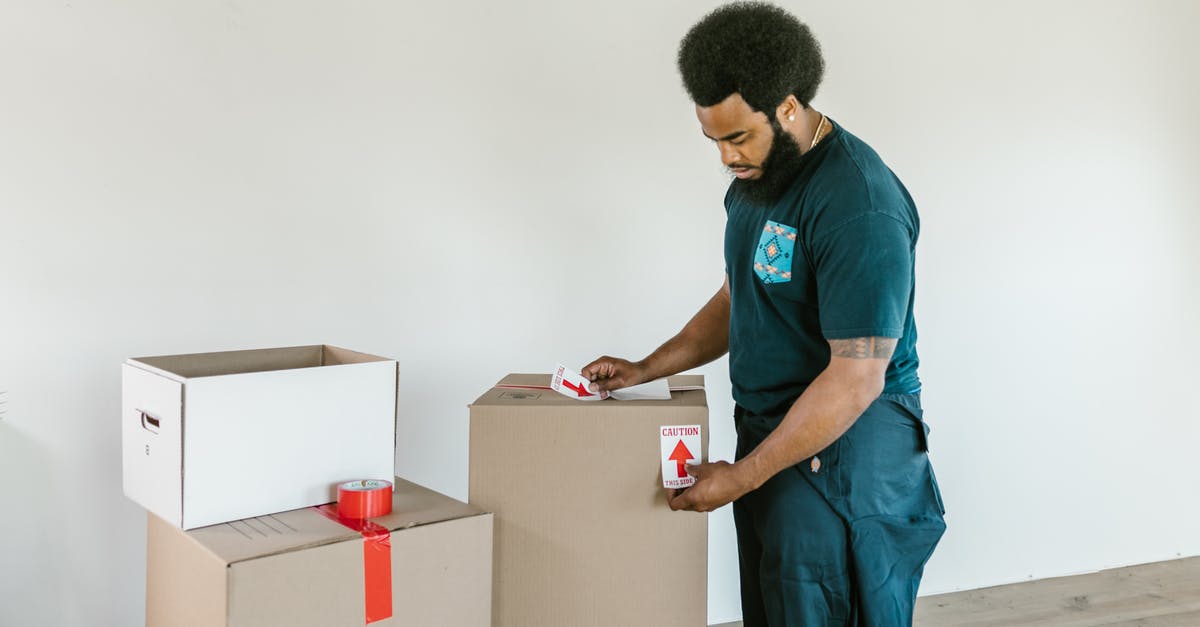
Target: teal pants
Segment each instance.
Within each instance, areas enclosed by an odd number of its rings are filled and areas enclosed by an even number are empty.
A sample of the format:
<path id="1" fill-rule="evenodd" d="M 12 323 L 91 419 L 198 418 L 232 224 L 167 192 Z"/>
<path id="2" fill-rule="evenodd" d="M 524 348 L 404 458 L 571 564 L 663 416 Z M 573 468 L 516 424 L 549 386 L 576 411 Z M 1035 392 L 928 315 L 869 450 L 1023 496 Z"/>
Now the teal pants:
<path id="1" fill-rule="evenodd" d="M 927 428 L 923 422 L 919 394 L 886 394 L 877 399 L 843 436 L 817 455 L 783 471 L 733 504 L 739 552 L 744 627 L 911 626 L 915 599 L 924 567 L 945 530 L 942 501 L 927 453 Z M 778 425 L 782 416 L 759 416 L 738 409 L 735 419 L 738 433 L 737 458 L 743 458 Z"/>

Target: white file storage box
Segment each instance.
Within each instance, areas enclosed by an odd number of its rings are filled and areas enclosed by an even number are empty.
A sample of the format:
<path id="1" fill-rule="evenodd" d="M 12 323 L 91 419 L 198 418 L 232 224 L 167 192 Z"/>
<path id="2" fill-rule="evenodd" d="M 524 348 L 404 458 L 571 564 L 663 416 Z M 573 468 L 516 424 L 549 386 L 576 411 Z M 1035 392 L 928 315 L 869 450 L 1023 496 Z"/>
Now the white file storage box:
<path id="1" fill-rule="evenodd" d="M 189 529 L 335 501 L 337 484 L 346 480 L 394 477 L 394 461 L 398 366 L 394 360 L 326 345 L 311 346 L 135 358 L 128 359 L 123 366 L 122 434 L 123 440 L 123 486 L 125 495 L 169 523 Z"/>

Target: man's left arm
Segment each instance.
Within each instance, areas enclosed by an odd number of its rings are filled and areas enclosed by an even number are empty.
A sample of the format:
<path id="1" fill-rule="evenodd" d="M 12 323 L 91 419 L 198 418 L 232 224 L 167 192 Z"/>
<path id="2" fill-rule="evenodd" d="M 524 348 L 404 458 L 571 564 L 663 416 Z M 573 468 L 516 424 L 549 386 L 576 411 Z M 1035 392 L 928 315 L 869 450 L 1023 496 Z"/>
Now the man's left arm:
<path id="1" fill-rule="evenodd" d="M 830 362 L 795 401 L 777 427 L 752 452 L 735 464 L 718 462 L 688 467 L 697 481 L 692 487 L 673 493 L 669 502 L 673 509 L 711 511 L 762 485 L 778 472 L 824 450 L 843 434 L 884 390 L 886 370 L 903 332 L 913 281 L 912 277 L 914 236 L 905 224 L 882 214 L 864 214 L 826 231 L 814 244 L 813 249 L 822 330 L 830 346 Z"/>
<path id="2" fill-rule="evenodd" d="M 736 463 L 720 462 L 691 466 L 689 470 L 699 481 L 690 488 L 674 491 L 670 500 L 670 508 L 704 512 L 716 509 L 759 487 L 775 474 L 824 450 L 851 427 L 857 419 L 883 390 L 885 372 L 897 342 L 896 338 L 876 337 L 830 340 L 831 362 L 794 403 L 778 426 L 748 455 Z"/>

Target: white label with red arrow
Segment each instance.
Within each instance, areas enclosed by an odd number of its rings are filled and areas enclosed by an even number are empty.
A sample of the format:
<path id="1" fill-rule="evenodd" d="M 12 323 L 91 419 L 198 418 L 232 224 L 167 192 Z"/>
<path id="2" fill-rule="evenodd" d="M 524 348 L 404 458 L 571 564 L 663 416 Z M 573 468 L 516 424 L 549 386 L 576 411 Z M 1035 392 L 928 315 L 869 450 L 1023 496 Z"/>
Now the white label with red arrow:
<path id="1" fill-rule="evenodd" d="M 611 397 L 617 400 L 671 400 L 671 389 L 666 379 L 660 379 L 633 386 L 611 391 L 591 392 L 588 388 L 590 381 L 581 375 L 559 363 L 551 379 L 551 389 L 571 398 L 579 400 L 602 400 Z M 693 386 L 680 389 L 703 389 L 703 386 Z"/>
<path id="2" fill-rule="evenodd" d="M 695 479 L 686 473 L 685 466 L 701 463 L 701 425 L 669 425 L 660 427 L 663 486 L 667 488 L 684 488 L 695 484 Z"/>
<path id="3" fill-rule="evenodd" d="M 559 363 L 551 379 L 551 389 L 571 398 L 588 401 L 602 400 L 608 397 L 608 392 L 592 392 L 587 389 L 591 382 L 581 375 Z"/>

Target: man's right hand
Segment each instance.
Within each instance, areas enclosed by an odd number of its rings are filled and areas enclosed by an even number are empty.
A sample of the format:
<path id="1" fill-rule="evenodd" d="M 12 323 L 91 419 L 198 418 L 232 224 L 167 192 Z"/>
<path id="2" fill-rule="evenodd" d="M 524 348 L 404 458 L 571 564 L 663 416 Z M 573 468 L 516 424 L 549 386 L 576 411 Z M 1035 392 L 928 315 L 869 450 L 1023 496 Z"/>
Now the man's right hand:
<path id="1" fill-rule="evenodd" d="M 623 359 L 606 356 L 602 356 L 581 369 L 581 375 L 591 381 L 589 388 L 591 392 L 610 391 L 633 386 L 649 380 L 647 369 L 643 362 L 633 362 Z"/>

